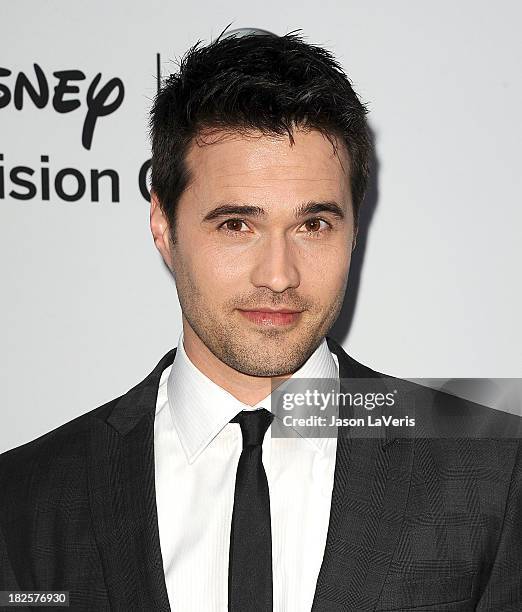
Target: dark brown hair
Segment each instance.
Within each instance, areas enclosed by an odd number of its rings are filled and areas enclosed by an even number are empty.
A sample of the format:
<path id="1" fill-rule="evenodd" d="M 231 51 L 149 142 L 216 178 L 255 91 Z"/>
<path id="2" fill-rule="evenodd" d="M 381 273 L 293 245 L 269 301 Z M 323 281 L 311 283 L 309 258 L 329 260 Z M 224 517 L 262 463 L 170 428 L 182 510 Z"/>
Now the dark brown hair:
<path id="1" fill-rule="evenodd" d="M 368 182 L 371 145 L 366 118 L 367 111 L 352 88 L 350 81 L 330 52 L 321 47 L 306 43 L 294 32 L 281 37 L 266 33 L 221 37 L 207 46 L 196 43 L 181 59 L 178 71 L 169 76 L 155 98 L 150 119 L 152 147 L 152 188 L 156 193 L 174 237 L 176 204 L 190 179 L 184 159 L 191 141 L 207 128 L 249 130 L 259 130 L 267 134 L 280 135 L 287 134 L 293 144 L 292 133 L 296 126 L 321 131 L 333 143 L 337 138 L 344 144 L 350 156 L 350 179 L 355 227 Z"/>

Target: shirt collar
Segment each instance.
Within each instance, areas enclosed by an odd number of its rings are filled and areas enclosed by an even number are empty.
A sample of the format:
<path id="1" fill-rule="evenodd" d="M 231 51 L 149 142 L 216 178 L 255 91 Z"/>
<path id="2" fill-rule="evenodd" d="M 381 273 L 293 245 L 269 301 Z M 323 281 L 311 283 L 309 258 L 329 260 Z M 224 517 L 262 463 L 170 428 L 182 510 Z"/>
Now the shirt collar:
<path id="1" fill-rule="evenodd" d="M 270 395 L 253 406 L 243 403 L 203 374 L 191 361 L 185 351 L 183 343 L 183 332 L 181 332 L 174 360 L 168 377 L 167 386 L 168 401 L 173 423 L 189 463 L 193 463 L 218 433 L 242 410 L 253 410 L 261 408 L 271 409 Z M 330 352 L 325 337 L 304 364 L 290 378 L 339 378 L 337 356 Z M 324 438 L 303 438 L 320 452 L 324 452 L 328 439 Z"/>

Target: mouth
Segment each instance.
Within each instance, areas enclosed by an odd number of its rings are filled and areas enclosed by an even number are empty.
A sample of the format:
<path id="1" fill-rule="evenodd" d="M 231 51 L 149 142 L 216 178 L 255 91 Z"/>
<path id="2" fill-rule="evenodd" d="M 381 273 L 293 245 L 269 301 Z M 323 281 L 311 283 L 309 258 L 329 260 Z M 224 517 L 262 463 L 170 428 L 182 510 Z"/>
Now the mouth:
<path id="1" fill-rule="evenodd" d="M 239 309 L 240 314 L 245 318 L 256 325 L 265 326 L 288 326 L 296 323 L 299 319 L 303 311 L 299 311 L 290 309 L 279 309 L 259 308 L 261 309 L 249 310 L 245 310 Z"/>

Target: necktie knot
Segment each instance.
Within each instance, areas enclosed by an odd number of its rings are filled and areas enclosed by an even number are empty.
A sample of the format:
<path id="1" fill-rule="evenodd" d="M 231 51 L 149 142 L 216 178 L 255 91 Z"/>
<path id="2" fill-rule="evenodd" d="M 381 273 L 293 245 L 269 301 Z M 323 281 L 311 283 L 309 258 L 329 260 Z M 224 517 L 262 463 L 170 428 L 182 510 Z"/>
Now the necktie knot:
<path id="1" fill-rule="evenodd" d="M 243 440 L 243 448 L 250 446 L 261 446 L 266 432 L 274 417 L 273 413 L 263 408 L 262 409 L 253 411 L 247 410 L 242 411 L 235 416 L 230 422 L 240 423 Z"/>

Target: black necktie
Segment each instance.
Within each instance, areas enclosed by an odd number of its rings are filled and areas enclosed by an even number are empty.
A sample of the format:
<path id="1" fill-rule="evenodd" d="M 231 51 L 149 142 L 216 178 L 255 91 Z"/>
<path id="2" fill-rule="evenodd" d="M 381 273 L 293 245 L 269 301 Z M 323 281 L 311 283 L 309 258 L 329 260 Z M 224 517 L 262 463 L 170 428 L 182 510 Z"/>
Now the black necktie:
<path id="1" fill-rule="evenodd" d="M 272 546 L 269 489 L 266 475 L 262 461 L 262 444 L 264 436 L 274 417 L 272 413 L 264 409 L 241 412 L 230 421 L 240 424 L 243 440 L 243 448 L 238 465 L 236 478 L 230 542 L 228 608 L 230 612 L 273 612 L 272 560 Z"/>

